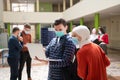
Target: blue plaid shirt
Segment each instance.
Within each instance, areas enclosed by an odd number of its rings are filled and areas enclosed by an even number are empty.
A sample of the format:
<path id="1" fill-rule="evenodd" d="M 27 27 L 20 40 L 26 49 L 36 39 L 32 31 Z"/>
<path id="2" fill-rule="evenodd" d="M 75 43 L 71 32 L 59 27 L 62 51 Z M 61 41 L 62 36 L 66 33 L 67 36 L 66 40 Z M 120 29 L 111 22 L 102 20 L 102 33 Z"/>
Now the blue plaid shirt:
<path id="1" fill-rule="evenodd" d="M 72 43 L 72 39 L 69 35 L 65 35 L 60 38 L 56 38 L 58 37 L 52 39 L 48 46 L 47 45 L 46 52 L 46 56 L 50 59 L 59 59 L 62 61 L 50 61 L 49 65 L 51 66 L 49 67 L 59 67 L 57 68 L 62 67 L 66 67 L 71 65 L 74 55 L 75 51 L 75 46 L 73 42 Z"/>

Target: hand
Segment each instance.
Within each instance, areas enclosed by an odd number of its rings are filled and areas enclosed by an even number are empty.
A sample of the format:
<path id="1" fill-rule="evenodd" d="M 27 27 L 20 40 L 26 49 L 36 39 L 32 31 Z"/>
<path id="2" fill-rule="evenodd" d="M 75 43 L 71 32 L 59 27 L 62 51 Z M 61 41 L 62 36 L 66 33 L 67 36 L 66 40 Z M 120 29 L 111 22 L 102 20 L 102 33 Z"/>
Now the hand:
<path id="1" fill-rule="evenodd" d="M 47 60 L 39 59 L 36 55 L 34 59 L 35 60 L 42 62 L 48 63 L 48 61 Z"/>
<path id="2" fill-rule="evenodd" d="M 36 55 L 34 59 L 34 60 L 38 60 L 39 62 L 39 59 Z"/>
<path id="3" fill-rule="evenodd" d="M 19 36 L 18 39 L 19 41 L 23 42 L 23 37 Z"/>
<path id="4" fill-rule="evenodd" d="M 45 50 L 47 49 L 43 48 L 44 51 L 47 51 Z"/>
<path id="5" fill-rule="evenodd" d="M 23 47 L 27 47 L 26 43 L 25 45 L 24 43 Z"/>

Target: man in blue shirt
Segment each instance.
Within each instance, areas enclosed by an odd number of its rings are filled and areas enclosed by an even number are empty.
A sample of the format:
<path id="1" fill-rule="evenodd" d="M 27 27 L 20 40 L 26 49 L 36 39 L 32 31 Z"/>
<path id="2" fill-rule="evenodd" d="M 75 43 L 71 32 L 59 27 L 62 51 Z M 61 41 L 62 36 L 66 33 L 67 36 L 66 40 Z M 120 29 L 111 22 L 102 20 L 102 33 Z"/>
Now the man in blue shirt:
<path id="1" fill-rule="evenodd" d="M 13 33 L 10 37 L 8 42 L 9 54 L 8 59 L 8 63 L 10 67 L 10 74 L 11 72 L 10 76 L 10 80 L 17 80 L 18 74 L 18 68 L 20 56 L 20 52 L 22 48 L 22 46 L 19 41 L 22 41 L 22 38 L 18 37 L 20 31 L 19 28 L 15 27 L 15 29 L 14 27 L 12 33 Z"/>

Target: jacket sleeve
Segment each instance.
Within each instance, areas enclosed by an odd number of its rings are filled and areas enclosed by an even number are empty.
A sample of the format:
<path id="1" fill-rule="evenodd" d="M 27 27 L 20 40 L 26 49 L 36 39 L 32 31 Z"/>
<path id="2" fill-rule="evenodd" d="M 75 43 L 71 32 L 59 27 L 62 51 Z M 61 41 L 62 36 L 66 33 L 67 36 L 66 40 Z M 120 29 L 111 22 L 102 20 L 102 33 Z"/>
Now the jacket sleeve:
<path id="1" fill-rule="evenodd" d="M 103 58 L 104 63 L 106 67 L 110 65 L 110 60 L 106 55 L 104 51 L 100 48 L 101 53 Z"/>
<path id="2" fill-rule="evenodd" d="M 55 63 L 57 67 L 65 67 L 69 66 L 72 62 L 74 57 L 75 50 L 75 46 L 72 41 L 66 41 L 64 45 L 64 50 L 60 53 L 63 54 L 62 60 L 61 58 L 60 61 L 56 61 L 52 63 Z"/>
<path id="3" fill-rule="evenodd" d="M 77 53 L 77 65 L 78 63 L 77 68 L 77 72 L 79 77 L 83 79 L 85 79 L 87 75 L 88 65 L 87 66 L 88 62 L 87 64 L 87 57 L 86 59 L 85 55 L 86 57 L 85 52 L 79 51 Z"/>
<path id="4" fill-rule="evenodd" d="M 22 48 L 22 47 L 21 43 L 18 42 L 20 41 L 18 41 L 14 39 L 13 38 L 12 42 L 15 47 L 19 50 L 23 49 Z"/>
<path id="5" fill-rule="evenodd" d="M 64 48 L 63 54 L 62 63 L 68 63 L 72 61 L 73 59 L 76 48 L 72 41 L 66 41 L 65 46 L 65 50 Z"/>
<path id="6" fill-rule="evenodd" d="M 102 38 L 103 42 L 106 42 L 104 43 L 109 44 L 109 41 L 108 36 L 109 35 L 105 34 L 104 35 Z"/>
<path id="7" fill-rule="evenodd" d="M 52 44 L 56 39 L 57 38 L 53 38 L 50 42 L 46 48 L 45 53 L 46 57 L 49 57 L 50 48 Z"/>
<path id="8" fill-rule="evenodd" d="M 30 34 L 30 43 L 32 43 L 32 38 Z"/>

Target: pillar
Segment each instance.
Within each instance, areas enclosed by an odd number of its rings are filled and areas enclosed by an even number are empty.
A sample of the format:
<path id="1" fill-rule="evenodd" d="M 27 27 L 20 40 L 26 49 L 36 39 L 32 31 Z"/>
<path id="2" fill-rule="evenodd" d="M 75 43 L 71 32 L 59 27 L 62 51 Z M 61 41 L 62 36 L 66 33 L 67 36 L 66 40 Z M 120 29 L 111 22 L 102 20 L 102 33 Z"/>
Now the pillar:
<path id="1" fill-rule="evenodd" d="M 11 0 L 7 0 L 6 4 L 7 2 L 7 11 L 10 11 L 11 10 L 10 1 Z"/>
<path id="2" fill-rule="evenodd" d="M 80 25 L 84 25 L 84 18 L 80 18 Z"/>
<path id="3" fill-rule="evenodd" d="M 11 30 L 10 23 L 6 23 L 7 27 L 8 36 L 12 35 L 11 34 Z"/>
<path id="4" fill-rule="evenodd" d="M 70 7 L 74 6 L 73 5 L 73 0 L 70 0 Z"/>
<path id="5" fill-rule="evenodd" d="M 66 9 L 66 0 L 63 0 L 63 11 L 67 10 Z"/>
<path id="6" fill-rule="evenodd" d="M 99 28 L 100 22 L 99 17 L 99 13 L 96 13 L 94 19 L 94 26 L 97 30 Z"/>
<path id="7" fill-rule="evenodd" d="M 70 33 L 72 31 L 73 25 L 73 21 L 71 21 L 70 24 Z"/>
<path id="8" fill-rule="evenodd" d="M 58 5 L 58 12 L 62 11 L 61 10 L 61 8 L 59 7 L 61 7 L 59 2 Z"/>
<path id="9" fill-rule="evenodd" d="M 40 36 L 42 36 L 40 34 L 41 30 L 40 32 L 41 28 L 41 24 L 39 22 L 36 26 L 36 39 L 39 40 L 40 40 Z"/>
<path id="10" fill-rule="evenodd" d="M 3 28 L 4 27 L 3 18 L 3 0 L 0 0 L 0 28 Z"/>
<path id="11" fill-rule="evenodd" d="M 36 25 L 36 40 L 40 40 L 40 35 L 41 25 L 42 24 L 38 23 Z M 36 12 L 40 12 L 40 4 L 39 0 L 36 0 L 36 5 L 35 9 L 36 7 Z"/>
<path id="12" fill-rule="evenodd" d="M 36 0 L 36 11 L 39 12 L 40 10 L 40 5 L 39 0 Z"/>
<path id="13" fill-rule="evenodd" d="M 8 36 L 12 35 L 11 34 L 11 30 L 10 23 L 5 24 L 7 25 L 7 28 Z M 7 5 L 7 11 L 10 11 L 11 10 L 10 1 L 11 0 L 8 0 L 6 1 Z"/>

